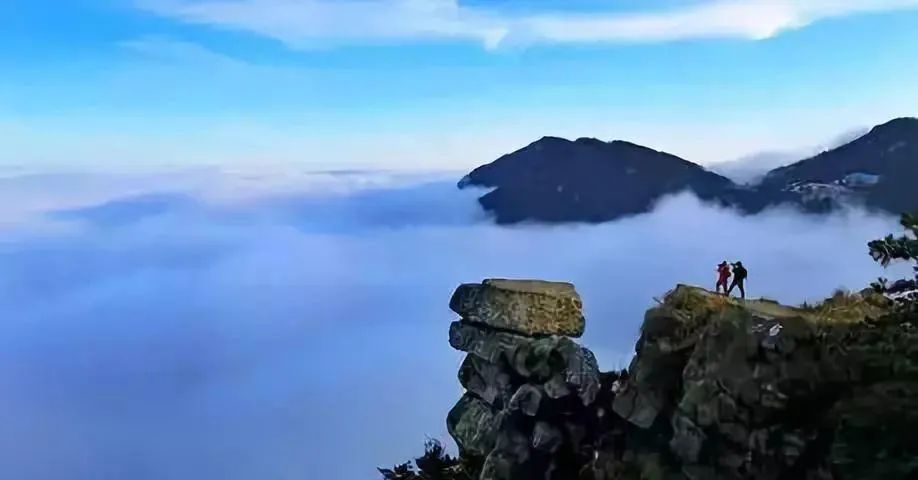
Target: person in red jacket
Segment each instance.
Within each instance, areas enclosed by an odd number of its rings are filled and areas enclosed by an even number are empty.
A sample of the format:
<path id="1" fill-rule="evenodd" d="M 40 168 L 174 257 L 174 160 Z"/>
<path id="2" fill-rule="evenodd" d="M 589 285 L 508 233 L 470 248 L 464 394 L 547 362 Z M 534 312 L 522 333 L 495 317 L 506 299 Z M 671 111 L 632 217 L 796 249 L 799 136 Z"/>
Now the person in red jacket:
<path id="1" fill-rule="evenodd" d="M 721 294 L 721 288 L 722 286 L 724 296 L 728 293 L 728 283 L 732 273 L 730 268 L 728 262 L 724 261 L 717 268 L 718 276 L 718 280 L 716 284 L 716 292 Z"/>

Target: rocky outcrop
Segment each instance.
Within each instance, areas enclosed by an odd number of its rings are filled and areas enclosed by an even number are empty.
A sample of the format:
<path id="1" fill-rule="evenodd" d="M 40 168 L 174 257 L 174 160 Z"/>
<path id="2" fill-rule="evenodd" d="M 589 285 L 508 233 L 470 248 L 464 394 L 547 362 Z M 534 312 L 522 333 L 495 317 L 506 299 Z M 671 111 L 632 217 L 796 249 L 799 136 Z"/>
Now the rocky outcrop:
<path id="1" fill-rule="evenodd" d="M 596 360 L 592 353 L 569 338 L 583 334 L 584 323 L 580 298 L 571 284 L 527 281 L 489 280 L 479 285 L 463 285 L 456 291 L 450 305 L 463 318 L 451 325 L 449 338 L 453 347 L 468 354 L 460 369 L 459 380 L 467 392 L 448 415 L 447 425 L 463 456 L 482 466 L 478 478 L 490 479 L 544 478 L 550 471 L 561 477 L 575 475 L 583 461 L 578 450 L 588 432 L 585 427 L 591 423 L 591 406 L 595 403 L 600 390 L 600 377 Z"/>
<path id="2" fill-rule="evenodd" d="M 689 286 L 678 286 L 647 313 L 629 370 L 600 374 L 593 354 L 565 335 L 582 333 L 580 302 L 571 285 L 491 280 L 481 285 L 460 287 L 452 307 L 466 317 L 450 325 L 450 345 L 468 354 L 458 376 L 467 392 L 449 414 L 448 427 L 460 449 L 461 469 L 452 464 L 450 472 L 388 478 L 613 480 L 666 479 L 712 480 L 721 479 L 787 480 L 918 479 L 918 320 L 913 313 L 893 312 L 890 299 L 870 291 L 853 294 L 840 293 L 816 307 L 791 308 L 768 300 L 739 301 Z M 534 304 L 556 307 L 529 309 Z"/>
<path id="3" fill-rule="evenodd" d="M 908 429 L 918 428 L 913 411 L 918 402 L 918 334 L 906 319 L 884 315 L 888 300 L 866 292 L 845 298 L 847 308 L 874 314 L 875 318 L 848 319 L 830 303 L 809 310 L 786 307 L 765 300 L 738 304 L 702 290 L 682 285 L 667 296 L 663 304 L 648 312 L 632 366 L 631 380 L 614 401 L 614 411 L 641 429 L 658 429 L 669 434 L 668 450 L 681 474 L 688 478 L 822 479 L 845 478 L 907 478 L 918 471 L 918 443 L 902 435 L 892 437 L 888 424 L 879 419 L 896 417 L 910 425 Z M 857 444 L 869 436 L 886 441 L 869 449 Z"/>
<path id="4" fill-rule="evenodd" d="M 479 284 L 466 284 L 459 287 L 454 294 L 450 302 L 450 308 L 461 316 L 466 322 L 486 325 L 493 329 L 514 331 L 527 335 L 564 335 L 572 337 L 582 336 L 585 326 L 581 299 L 571 284 L 539 281 L 519 281 L 491 279 Z"/>
<path id="5" fill-rule="evenodd" d="M 613 402 L 614 411 L 642 430 L 656 430 L 669 439 L 663 450 L 672 458 L 664 468 L 680 478 L 720 479 L 819 479 L 910 478 L 918 472 L 918 444 L 902 432 L 918 429 L 914 410 L 918 405 L 918 337 L 908 318 L 888 314 L 889 300 L 866 291 L 859 294 L 839 295 L 814 309 L 789 308 L 770 301 L 735 302 L 697 288 L 680 286 L 668 295 L 663 303 L 647 313 L 631 370 L 631 379 Z M 891 418 L 898 418 L 897 428 L 889 428 Z"/>

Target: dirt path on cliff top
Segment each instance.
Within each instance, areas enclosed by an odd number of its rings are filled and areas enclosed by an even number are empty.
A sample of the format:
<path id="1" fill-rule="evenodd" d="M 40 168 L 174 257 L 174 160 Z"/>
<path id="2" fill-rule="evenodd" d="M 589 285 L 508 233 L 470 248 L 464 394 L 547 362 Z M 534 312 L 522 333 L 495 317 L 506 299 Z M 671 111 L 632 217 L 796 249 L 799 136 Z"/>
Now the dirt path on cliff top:
<path id="1" fill-rule="evenodd" d="M 713 292 L 704 288 L 690 285 L 679 285 L 677 289 L 684 289 L 689 291 L 694 295 L 698 295 L 704 297 L 713 304 L 732 305 L 743 308 L 764 316 L 779 318 L 804 316 L 805 317 L 815 317 L 812 313 L 799 308 L 783 305 L 775 301 L 763 298 L 755 299 L 748 299 L 744 300 L 737 297 L 727 296 Z"/>
<path id="2" fill-rule="evenodd" d="M 856 322 L 861 321 L 867 316 L 879 316 L 883 310 L 869 305 L 861 299 L 853 296 L 846 297 L 846 300 L 837 305 L 831 305 L 827 303 L 811 308 L 803 308 L 784 305 L 772 300 L 763 298 L 742 300 L 736 297 L 728 297 L 701 287 L 686 285 L 680 285 L 677 289 L 687 289 L 693 295 L 704 297 L 708 302 L 725 306 L 730 305 L 743 308 L 759 316 L 779 319 L 784 318 L 801 317 L 816 322 Z"/>
<path id="3" fill-rule="evenodd" d="M 839 293 L 820 304 L 805 308 L 789 306 L 781 304 L 776 301 L 764 298 L 743 300 L 736 297 L 728 297 L 701 287 L 686 285 L 680 285 L 677 289 L 689 290 L 690 294 L 702 297 L 712 304 L 725 306 L 730 305 L 746 309 L 757 315 L 778 319 L 782 318 L 801 317 L 816 322 L 845 323 L 862 321 L 868 317 L 876 318 L 888 313 L 888 309 L 861 294 L 851 293 Z"/>

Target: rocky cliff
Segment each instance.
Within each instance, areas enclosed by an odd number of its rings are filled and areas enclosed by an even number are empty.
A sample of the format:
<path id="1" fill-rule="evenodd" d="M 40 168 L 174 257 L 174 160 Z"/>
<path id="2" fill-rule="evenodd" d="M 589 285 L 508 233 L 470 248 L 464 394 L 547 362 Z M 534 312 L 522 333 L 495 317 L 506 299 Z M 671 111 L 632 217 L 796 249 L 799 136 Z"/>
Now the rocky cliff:
<path id="1" fill-rule="evenodd" d="M 793 308 L 765 300 L 740 302 L 697 288 L 679 285 L 647 313 L 629 370 L 601 374 L 591 352 L 574 341 L 585 328 L 580 299 L 572 285 L 530 281 L 491 280 L 458 288 L 450 306 L 462 317 L 450 327 L 450 345 L 468 354 L 458 374 L 466 393 L 448 415 L 448 429 L 459 447 L 460 457 L 454 460 L 436 449 L 418 460 L 419 473 L 407 465 L 382 472 L 389 479 L 757 479 L 918 479 L 918 317 L 892 312 L 888 299 L 872 293 L 840 294 L 815 307 Z"/>

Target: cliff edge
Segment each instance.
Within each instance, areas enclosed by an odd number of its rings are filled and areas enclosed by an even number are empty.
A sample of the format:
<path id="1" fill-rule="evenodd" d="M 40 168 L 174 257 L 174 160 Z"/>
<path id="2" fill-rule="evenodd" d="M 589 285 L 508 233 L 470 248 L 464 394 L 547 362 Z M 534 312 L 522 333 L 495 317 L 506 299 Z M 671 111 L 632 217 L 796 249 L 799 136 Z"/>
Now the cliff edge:
<path id="1" fill-rule="evenodd" d="M 580 298 L 572 285 L 528 281 L 492 280 L 460 287 L 450 304 L 461 318 L 450 327 L 450 345 L 468 354 L 458 376 L 466 392 L 448 416 L 447 425 L 459 448 L 459 458 L 451 458 L 436 448 L 417 461 L 419 473 L 408 464 L 382 472 L 386 479 L 565 479 L 611 480 L 616 479 L 774 479 L 918 479 L 918 331 L 914 314 L 894 313 L 887 297 L 867 291 L 851 294 L 839 293 L 816 307 L 788 307 L 769 300 L 736 301 L 696 287 L 679 285 L 647 312 L 632 363 L 626 371 L 601 373 L 591 352 L 573 341 L 584 329 Z"/>

